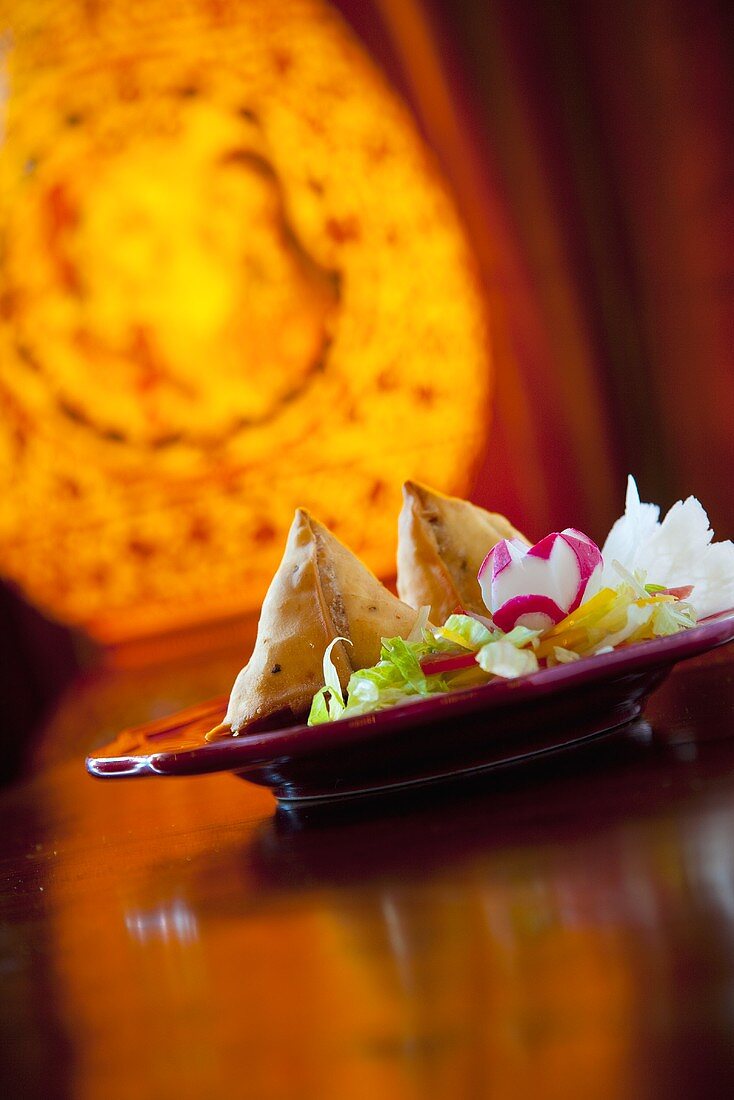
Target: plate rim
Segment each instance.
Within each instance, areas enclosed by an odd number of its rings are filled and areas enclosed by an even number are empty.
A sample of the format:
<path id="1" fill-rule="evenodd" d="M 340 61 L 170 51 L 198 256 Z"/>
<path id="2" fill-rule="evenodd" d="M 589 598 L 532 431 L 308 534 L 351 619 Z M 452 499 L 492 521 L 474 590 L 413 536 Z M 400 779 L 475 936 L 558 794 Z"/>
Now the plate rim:
<path id="1" fill-rule="evenodd" d="M 387 736 L 436 720 L 439 715 L 458 718 L 484 710 L 500 710 L 612 678 L 667 667 L 702 654 L 734 640 L 734 608 L 712 616 L 689 629 L 675 634 L 640 642 L 566 664 L 540 670 L 520 679 L 495 681 L 451 693 L 434 695 L 379 711 L 312 727 L 304 723 L 185 747 L 157 750 L 143 739 L 143 731 L 150 729 L 151 723 L 121 731 L 115 739 L 86 756 L 86 768 L 93 777 L 106 779 L 151 776 L 165 777 L 245 771 L 287 756 L 290 760 L 324 750 L 331 743 L 336 748 L 368 738 Z M 182 726 L 181 715 L 198 709 L 190 707 L 155 722 L 157 726 Z M 125 737 L 129 746 L 138 736 L 134 748 L 110 753 Z"/>

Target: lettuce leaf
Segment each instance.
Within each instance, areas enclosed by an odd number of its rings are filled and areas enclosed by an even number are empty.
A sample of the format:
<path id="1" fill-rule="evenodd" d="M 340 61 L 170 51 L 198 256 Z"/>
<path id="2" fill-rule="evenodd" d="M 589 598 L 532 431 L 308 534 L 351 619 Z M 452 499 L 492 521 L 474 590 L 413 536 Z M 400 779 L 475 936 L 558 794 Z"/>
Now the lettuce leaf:
<path id="1" fill-rule="evenodd" d="M 477 662 L 484 671 L 506 679 L 513 679 L 537 671 L 539 667 L 537 658 L 532 649 L 518 648 L 505 638 L 486 644 L 477 654 Z"/>
<path id="2" fill-rule="evenodd" d="M 457 614 L 451 614 L 443 626 L 433 633 L 438 637 L 461 647 L 475 652 L 498 636 L 500 632 L 493 633 L 479 621 L 469 616 Z"/>
<path id="3" fill-rule="evenodd" d="M 401 675 L 406 686 L 419 694 L 429 694 L 425 675 L 422 670 L 414 647 L 401 638 L 397 637 L 392 639 L 382 639 L 381 660 L 392 664 L 397 671 Z"/>
<path id="4" fill-rule="evenodd" d="M 429 624 L 430 606 L 425 604 L 419 609 L 417 617 L 413 627 L 407 639 L 408 643 L 414 643 L 419 642 L 424 639 L 424 634 Z"/>
<path id="5" fill-rule="evenodd" d="M 337 668 L 332 657 L 332 650 L 338 642 L 343 641 L 352 646 L 350 639 L 342 637 L 335 637 L 326 648 L 323 660 L 324 686 L 314 696 L 307 722 L 308 726 L 336 720 L 345 710 L 345 701 Z"/>
<path id="6" fill-rule="evenodd" d="M 518 648 L 522 648 L 534 643 L 541 636 L 542 632 L 538 630 L 533 630 L 521 625 L 517 625 L 510 632 L 503 636 L 505 641 Z"/>

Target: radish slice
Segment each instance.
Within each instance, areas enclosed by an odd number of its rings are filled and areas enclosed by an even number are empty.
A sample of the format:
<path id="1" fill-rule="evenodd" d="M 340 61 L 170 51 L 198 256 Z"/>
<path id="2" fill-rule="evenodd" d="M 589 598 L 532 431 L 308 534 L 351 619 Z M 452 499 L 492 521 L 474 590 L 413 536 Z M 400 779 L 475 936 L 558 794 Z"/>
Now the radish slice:
<path id="1" fill-rule="evenodd" d="M 470 668 L 476 664 L 475 653 L 466 653 L 464 654 L 429 657 L 425 658 L 420 662 L 421 668 L 425 675 L 440 674 Z"/>
<path id="2" fill-rule="evenodd" d="M 492 549 L 480 567 L 478 578 L 484 601 L 499 628 L 507 631 L 517 624 L 544 630 L 578 607 L 584 597 L 592 594 L 598 587 L 602 566 L 602 556 L 596 544 L 583 533 L 572 528 L 550 534 L 530 549 L 518 539 L 503 540 Z"/>
<path id="3" fill-rule="evenodd" d="M 532 630 L 545 631 L 566 617 L 566 612 L 551 599 L 546 596 L 535 594 L 528 594 L 514 597 L 504 603 L 497 611 L 494 616 L 494 624 L 507 634 L 515 626 L 520 625 Z"/>

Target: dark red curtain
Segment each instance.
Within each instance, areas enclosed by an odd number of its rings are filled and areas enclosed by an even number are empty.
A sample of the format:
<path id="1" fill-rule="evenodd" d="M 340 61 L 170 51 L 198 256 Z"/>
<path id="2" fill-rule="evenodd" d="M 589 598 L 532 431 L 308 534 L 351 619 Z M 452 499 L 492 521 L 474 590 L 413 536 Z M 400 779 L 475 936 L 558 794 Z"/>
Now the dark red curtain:
<path id="1" fill-rule="evenodd" d="M 496 378 L 495 422 L 473 494 L 479 502 L 508 511 L 534 535 L 572 522 L 600 538 L 621 508 L 625 474 L 636 473 L 643 496 L 666 505 L 689 492 L 700 496 L 720 537 L 734 535 L 734 263 L 734 68 L 732 64 L 734 6 L 717 0 L 623 0 L 613 4 L 583 0 L 375 0 L 370 4 L 339 0 L 342 11 L 407 95 L 455 190 L 479 254 L 491 307 Z"/>

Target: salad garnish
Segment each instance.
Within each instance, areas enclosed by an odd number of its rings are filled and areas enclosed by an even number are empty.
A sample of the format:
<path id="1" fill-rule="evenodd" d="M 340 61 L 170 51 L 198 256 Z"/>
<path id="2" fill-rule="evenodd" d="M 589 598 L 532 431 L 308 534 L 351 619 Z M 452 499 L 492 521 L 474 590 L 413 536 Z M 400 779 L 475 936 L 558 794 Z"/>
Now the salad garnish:
<path id="1" fill-rule="evenodd" d="M 601 550 L 588 536 L 572 528 L 551 534 L 531 548 L 516 538 L 502 539 L 487 555 L 477 575 L 488 616 L 458 611 L 437 627 L 429 622 L 430 609 L 422 608 L 410 637 L 383 639 L 378 664 L 351 673 L 345 697 L 330 658 L 330 646 L 324 659 L 325 685 L 315 695 L 308 721 L 310 725 L 361 715 L 425 697 L 486 683 L 496 678 L 515 679 L 539 670 L 609 652 L 621 646 L 670 635 L 694 626 L 699 619 L 734 607 L 734 547 L 731 542 L 714 543 L 707 515 L 694 496 L 675 504 L 661 522 L 658 506 L 641 503 L 634 478 L 628 480 L 625 514 L 614 524 Z"/>
<path id="2" fill-rule="evenodd" d="M 577 530 L 569 528 L 562 532 L 551 534 L 532 547 L 517 539 L 503 539 L 490 550 L 479 569 L 478 578 L 484 603 L 492 614 L 495 624 L 504 630 L 510 630 L 517 622 L 544 631 L 579 606 L 587 590 L 594 590 L 602 570 L 602 554 L 591 539 Z"/>
<path id="3" fill-rule="evenodd" d="M 692 586 L 691 600 L 700 619 L 734 607 L 734 546 L 730 540 L 716 542 L 706 513 L 700 502 L 693 496 L 675 503 L 660 522 L 660 508 L 655 504 L 641 503 L 634 477 L 628 479 L 625 513 L 612 527 L 602 548 L 603 565 L 601 584 L 615 583 L 616 576 L 614 562 L 619 562 L 631 573 L 643 572 L 655 583 L 665 585 L 670 592 L 680 587 Z"/>

